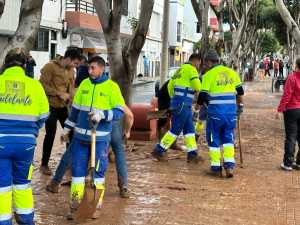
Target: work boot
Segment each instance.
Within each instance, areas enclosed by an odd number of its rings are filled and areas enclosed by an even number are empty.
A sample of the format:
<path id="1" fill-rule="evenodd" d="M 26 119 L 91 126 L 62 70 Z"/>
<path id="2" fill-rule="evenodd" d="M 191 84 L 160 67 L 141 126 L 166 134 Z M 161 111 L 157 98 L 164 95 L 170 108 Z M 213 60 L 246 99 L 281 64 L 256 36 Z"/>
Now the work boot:
<path id="1" fill-rule="evenodd" d="M 67 220 L 74 220 L 74 217 L 75 213 L 77 210 L 79 206 L 79 202 L 74 200 L 71 201 L 70 209 L 69 213 L 67 215 Z"/>
<path id="2" fill-rule="evenodd" d="M 58 193 L 59 191 L 59 187 L 60 183 L 54 180 L 51 180 L 46 187 L 46 190 L 49 192 L 54 193 Z"/>
<path id="3" fill-rule="evenodd" d="M 44 165 L 40 166 L 40 172 L 44 175 L 51 176 L 52 174 L 52 172 L 48 166 L 42 166 Z"/>
<path id="4" fill-rule="evenodd" d="M 95 220 L 99 218 L 100 218 L 101 214 L 101 210 L 97 208 L 92 217 L 93 220 Z"/>
<path id="5" fill-rule="evenodd" d="M 120 187 L 120 197 L 123 198 L 129 198 L 129 192 L 127 188 L 128 187 L 122 186 L 124 187 Z"/>
<path id="6" fill-rule="evenodd" d="M 222 170 L 219 171 L 211 170 L 208 172 L 208 175 L 213 176 L 211 177 L 222 178 L 223 176 Z"/>
<path id="7" fill-rule="evenodd" d="M 187 155 L 187 163 L 194 163 L 196 164 L 204 160 L 196 153 L 198 152 L 192 151 L 194 152 L 189 152 Z"/>
<path id="8" fill-rule="evenodd" d="M 226 168 L 225 170 L 226 178 L 233 178 L 234 174 L 233 176 L 233 169 L 229 168 Z"/>
<path id="9" fill-rule="evenodd" d="M 160 152 L 155 149 L 154 149 L 151 154 L 152 156 L 153 157 L 159 161 L 166 162 L 164 161 L 168 161 L 168 159 L 167 152 Z"/>

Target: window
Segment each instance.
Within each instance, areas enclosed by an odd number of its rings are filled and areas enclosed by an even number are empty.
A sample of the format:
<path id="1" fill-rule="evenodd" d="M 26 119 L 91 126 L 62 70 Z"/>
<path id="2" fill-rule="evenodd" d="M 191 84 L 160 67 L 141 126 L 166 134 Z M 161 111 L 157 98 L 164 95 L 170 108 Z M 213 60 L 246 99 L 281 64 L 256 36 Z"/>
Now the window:
<path id="1" fill-rule="evenodd" d="M 182 27 L 182 23 L 181 22 L 177 22 L 177 42 L 181 42 L 181 37 Z"/>
<path id="2" fill-rule="evenodd" d="M 52 30 L 51 31 L 51 40 L 57 40 L 57 32 Z"/>
<path id="3" fill-rule="evenodd" d="M 45 29 L 40 29 L 38 32 L 36 39 L 35 44 L 34 50 L 39 51 L 48 51 L 49 49 L 49 30 Z"/>

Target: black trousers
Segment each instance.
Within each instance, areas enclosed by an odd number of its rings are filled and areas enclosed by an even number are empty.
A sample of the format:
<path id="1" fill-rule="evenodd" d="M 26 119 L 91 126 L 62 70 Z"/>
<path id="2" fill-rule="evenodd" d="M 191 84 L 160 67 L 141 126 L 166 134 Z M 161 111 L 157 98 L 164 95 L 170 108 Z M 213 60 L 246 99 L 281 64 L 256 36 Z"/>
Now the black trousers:
<path id="1" fill-rule="evenodd" d="M 43 144 L 42 164 L 42 166 L 48 166 L 48 163 L 50 158 L 53 145 L 55 137 L 57 126 L 57 121 L 59 121 L 62 127 L 64 127 L 64 123 L 68 117 L 68 111 L 67 107 L 61 108 L 56 108 L 50 107 L 50 114 L 45 124 L 46 133 Z"/>
<path id="2" fill-rule="evenodd" d="M 285 136 L 286 134 L 285 145 L 285 150 L 284 157 L 283 161 L 286 166 L 292 166 L 292 165 L 294 161 L 295 147 L 297 141 L 300 150 L 300 109 L 293 109 L 291 110 L 287 110 L 284 114 Z M 299 149 L 297 155 L 296 159 L 296 163 L 300 165 L 300 153 Z"/>

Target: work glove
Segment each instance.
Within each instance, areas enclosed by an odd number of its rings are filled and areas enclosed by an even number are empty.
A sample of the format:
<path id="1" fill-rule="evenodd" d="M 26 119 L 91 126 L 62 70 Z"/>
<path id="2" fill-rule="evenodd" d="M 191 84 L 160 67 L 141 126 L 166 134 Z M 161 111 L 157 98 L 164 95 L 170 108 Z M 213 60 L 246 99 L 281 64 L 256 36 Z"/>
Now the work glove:
<path id="1" fill-rule="evenodd" d="M 101 110 L 96 110 L 98 111 L 93 111 L 89 113 L 89 117 L 90 121 L 95 122 L 93 123 L 98 123 L 103 119 L 105 118 L 105 115 L 103 111 Z"/>
<path id="2" fill-rule="evenodd" d="M 243 112 L 244 110 L 244 104 L 239 104 L 237 107 L 237 113 L 239 117 Z"/>

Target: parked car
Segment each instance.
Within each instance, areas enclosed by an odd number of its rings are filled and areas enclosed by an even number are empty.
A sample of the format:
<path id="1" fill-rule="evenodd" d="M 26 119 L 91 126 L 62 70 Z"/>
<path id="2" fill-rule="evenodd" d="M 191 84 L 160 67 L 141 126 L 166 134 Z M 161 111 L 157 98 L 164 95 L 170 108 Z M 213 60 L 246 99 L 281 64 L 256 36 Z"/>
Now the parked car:
<path id="1" fill-rule="evenodd" d="M 180 67 L 170 67 L 168 70 L 168 75 L 167 73 L 166 81 L 172 78 L 172 77 L 175 73 Z M 156 81 L 155 86 L 155 97 L 159 96 L 158 95 L 158 92 L 160 88 L 160 81 Z"/>

